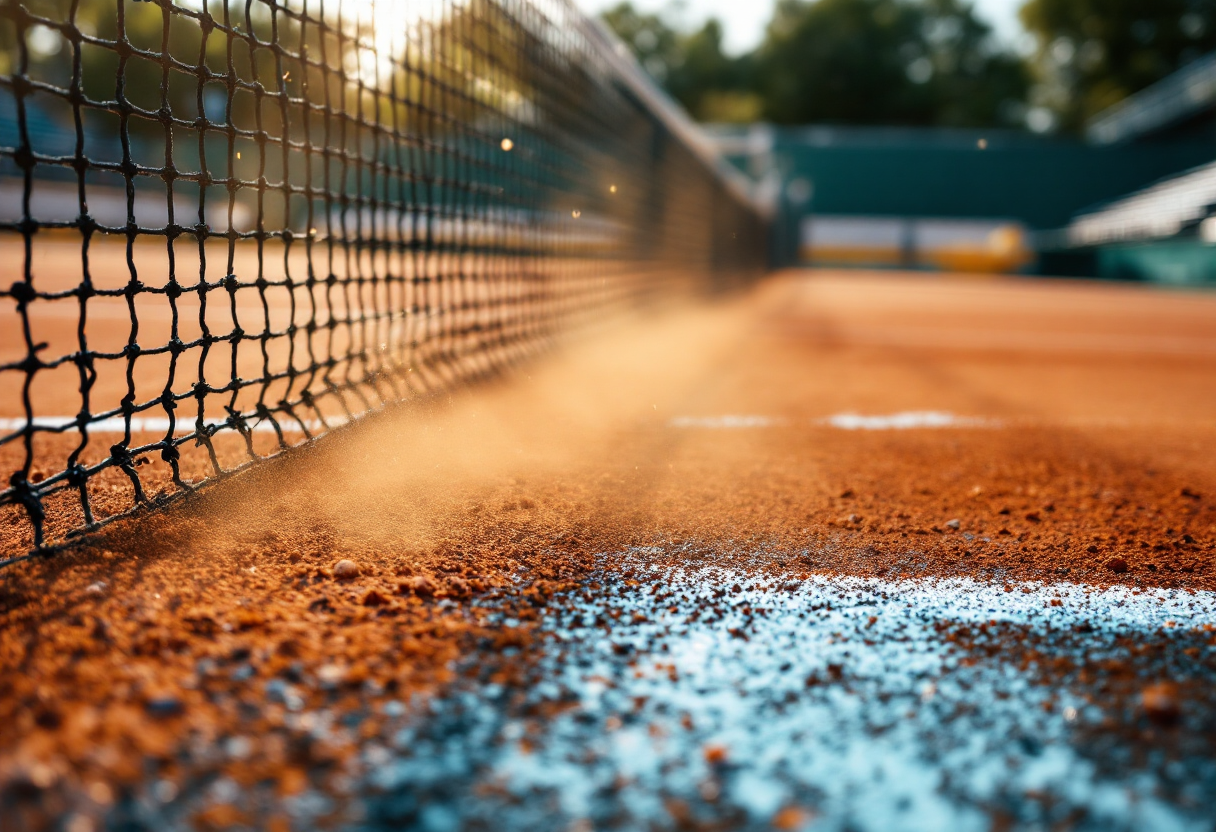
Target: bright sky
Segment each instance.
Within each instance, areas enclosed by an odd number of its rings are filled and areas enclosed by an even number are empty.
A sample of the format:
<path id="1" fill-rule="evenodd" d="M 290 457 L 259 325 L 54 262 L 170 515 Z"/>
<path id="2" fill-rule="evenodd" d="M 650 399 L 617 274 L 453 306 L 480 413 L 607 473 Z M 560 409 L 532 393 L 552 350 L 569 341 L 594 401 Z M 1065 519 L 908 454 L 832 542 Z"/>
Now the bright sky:
<path id="1" fill-rule="evenodd" d="M 633 0 L 633 6 L 649 11 L 671 10 L 670 19 L 694 26 L 712 15 L 724 22 L 726 50 L 733 54 L 745 52 L 757 45 L 762 38 L 764 29 L 771 15 L 775 0 Z M 974 0 L 977 11 L 993 25 L 1002 39 L 1013 44 L 1023 31 L 1017 19 L 1017 11 L 1025 0 Z M 592 14 L 616 5 L 620 0 L 574 0 L 581 7 Z"/>

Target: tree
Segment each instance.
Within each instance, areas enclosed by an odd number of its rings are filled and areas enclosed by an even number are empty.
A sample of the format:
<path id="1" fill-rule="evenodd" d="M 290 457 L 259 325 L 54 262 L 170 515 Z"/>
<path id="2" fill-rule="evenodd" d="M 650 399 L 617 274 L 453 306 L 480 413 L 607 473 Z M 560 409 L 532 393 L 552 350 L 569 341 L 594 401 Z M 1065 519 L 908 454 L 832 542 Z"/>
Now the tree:
<path id="1" fill-rule="evenodd" d="M 751 56 L 735 58 L 726 55 L 722 49 L 722 26 L 716 19 L 709 19 L 701 29 L 679 40 L 682 61 L 669 75 L 668 87 L 674 96 L 686 106 L 695 118 L 704 121 L 733 122 L 747 122 L 757 120 L 762 112 L 762 101 L 752 86 L 753 62 Z"/>
<path id="2" fill-rule="evenodd" d="M 695 118 L 705 121 L 754 121 L 761 115 L 761 99 L 751 87 L 751 56 L 733 58 L 722 51 L 722 25 L 715 19 L 710 19 L 697 31 L 690 33 L 678 32 L 657 15 L 640 13 L 627 1 L 603 13 L 603 18 L 632 51 L 646 71 L 675 98 Z"/>
<path id="3" fill-rule="evenodd" d="M 1062 128 L 1078 130 L 1097 113 L 1174 72 L 1201 55 L 1216 48 L 1216 0 L 1029 0 L 1020 12 L 1023 23 L 1037 40 L 1037 86 L 1034 92 L 1035 102 L 1054 112 Z"/>
<path id="4" fill-rule="evenodd" d="M 809 123 L 981 126 L 1016 123 L 1020 118 L 1019 106 L 1029 83 L 1020 61 L 994 47 L 989 26 L 976 18 L 970 4 L 962 0 L 780 0 L 756 59 L 758 84 L 764 103 L 764 117 L 776 123 Z"/>
<path id="5" fill-rule="evenodd" d="M 658 83 L 666 85 L 671 71 L 683 64 L 683 53 L 680 34 L 663 20 L 659 15 L 643 13 L 634 8 L 630 2 L 623 2 L 601 14 L 602 18 L 615 33 L 631 50 L 639 62 Z"/>

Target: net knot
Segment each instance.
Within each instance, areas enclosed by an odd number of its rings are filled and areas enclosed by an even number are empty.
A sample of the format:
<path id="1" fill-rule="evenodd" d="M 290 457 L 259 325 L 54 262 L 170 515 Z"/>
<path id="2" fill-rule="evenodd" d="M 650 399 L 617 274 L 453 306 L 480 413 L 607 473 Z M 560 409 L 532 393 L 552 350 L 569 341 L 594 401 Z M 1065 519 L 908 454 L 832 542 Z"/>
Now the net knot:
<path id="1" fill-rule="evenodd" d="M 15 281 L 10 288 L 9 293 L 17 302 L 19 309 L 26 305 L 37 297 L 37 293 L 33 286 L 29 283 L 24 281 Z"/>
<path id="2" fill-rule="evenodd" d="M 77 488 L 84 486 L 88 480 L 88 472 L 86 468 L 78 463 L 75 463 L 68 467 L 66 472 L 67 476 L 67 480 L 70 485 Z"/>
<path id="3" fill-rule="evenodd" d="M 49 344 L 45 343 L 36 344 L 28 355 L 22 360 L 16 364 L 16 368 L 28 375 L 32 375 L 47 365 L 37 356 L 36 352 L 46 349 Z"/>
<path id="4" fill-rule="evenodd" d="M 29 78 L 19 74 L 14 74 L 13 77 L 7 80 L 13 91 L 16 97 L 20 98 L 29 94 L 33 89 L 33 85 Z"/>
<path id="5" fill-rule="evenodd" d="M 122 443 L 118 443 L 110 447 L 110 456 L 114 463 L 124 470 L 133 467 L 134 456 L 128 446 Z"/>
<path id="6" fill-rule="evenodd" d="M 243 435 L 248 435 L 250 431 L 247 421 L 242 414 L 229 407 L 229 417 L 226 423 Z"/>
<path id="7" fill-rule="evenodd" d="M 28 480 L 28 471 L 17 471 L 10 478 L 10 483 L 17 499 L 24 507 L 34 523 L 39 527 L 45 516 L 45 512 L 35 486 Z"/>

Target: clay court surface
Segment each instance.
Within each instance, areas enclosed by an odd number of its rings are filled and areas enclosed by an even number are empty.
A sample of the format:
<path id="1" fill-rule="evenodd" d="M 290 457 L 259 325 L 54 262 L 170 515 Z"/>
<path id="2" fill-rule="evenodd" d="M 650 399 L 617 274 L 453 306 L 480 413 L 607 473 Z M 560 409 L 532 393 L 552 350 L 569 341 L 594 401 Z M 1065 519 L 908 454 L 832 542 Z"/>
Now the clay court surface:
<path id="1" fill-rule="evenodd" d="M 1216 494 L 1216 295 L 1131 285 L 862 272 L 787 272 L 713 303 L 669 304 L 599 324 L 497 381 L 372 418 L 153 515 L 121 522 L 53 560 L 18 563 L 0 578 L 0 810 L 14 829 L 50 829 L 48 817 L 68 818 L 74 831 L 108 828 L 975 828 L 1212 829 L 1216 818 Z"/>

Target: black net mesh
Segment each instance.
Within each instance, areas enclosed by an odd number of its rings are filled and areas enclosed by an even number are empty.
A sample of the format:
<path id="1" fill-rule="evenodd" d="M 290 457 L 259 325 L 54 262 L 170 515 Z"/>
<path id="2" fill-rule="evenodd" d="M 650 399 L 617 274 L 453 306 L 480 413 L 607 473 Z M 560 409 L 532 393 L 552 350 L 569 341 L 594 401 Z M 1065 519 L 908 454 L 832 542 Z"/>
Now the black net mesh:
<path id="1" fill-rule="evenodd" d="M 764 223 L 742 191 L 700 147 L 695 134 L 599 29 L 564 2 L 363 0 L 0 0 L 0 322 L 0 463 L 11 475 L 0 494 L 0 558 L 42 549 L 141 505 L 160 503 L 385 406 L 469 381 L 525 356 L 580 319 L 658 292 L 722 287 L 751 278 L 764 264 Z"/>

